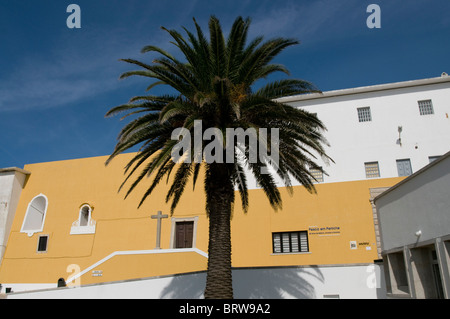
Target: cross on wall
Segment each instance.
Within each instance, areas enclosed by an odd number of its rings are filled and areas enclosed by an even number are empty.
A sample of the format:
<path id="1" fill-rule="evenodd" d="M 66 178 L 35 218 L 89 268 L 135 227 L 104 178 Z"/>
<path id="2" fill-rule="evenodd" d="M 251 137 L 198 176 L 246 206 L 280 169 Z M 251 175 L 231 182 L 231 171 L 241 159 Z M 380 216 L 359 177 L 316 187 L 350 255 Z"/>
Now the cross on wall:
<path id="1" fill-rule="evenodd" d="M 156 245 L 155 249 L 161 249 L 160 245 L 161 231 L 161 222 L 163 218 L 168 218 L 168 215 L 163 215 L 161 211 L 158 211 L 156 215 L 151 215 L 151 219 L 157 219 L 157 228 L 156 241 Z"/>

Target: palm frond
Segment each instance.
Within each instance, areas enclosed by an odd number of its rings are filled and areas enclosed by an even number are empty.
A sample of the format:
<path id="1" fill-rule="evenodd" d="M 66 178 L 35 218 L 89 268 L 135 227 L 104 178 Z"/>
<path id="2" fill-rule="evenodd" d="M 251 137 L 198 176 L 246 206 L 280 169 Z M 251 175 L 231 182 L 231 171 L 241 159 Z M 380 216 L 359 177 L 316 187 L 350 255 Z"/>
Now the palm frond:
<path id="1" fill-rule="evenodd" d="M 125 178 L 120 189 L 134 177 L 126 196 L 136 189 L 149 175 L 154 177 L 146 189 L 139 206 L 151 195 L 157 185 L 166 177 L 168 182 L 172 171 L 176 172 L 167 193 L 166 202 L 171 201 L 171 213 L 177 206 L 188 182 L 192 178 L 194 188 L 202 170 L 207 197 L 206 208 L 208 214 L 211 188 L 220 176 L 222 187 L 235 188 L 240 194 L 243 211 L 247 212 L 249 203 L 248 190 L 248 172 L 254 177 L 263 190 L 274 209 L 282 209 L 282 201 L 277 180 L 282 182 L 291 193 L 293 180 L 302 184 L 309 192 L 314 192 L 314 178 L 309 169 L 319 167 L 316 162 L 319 157 L 328 158 L 325 151 L 326 140 L 323 133 L 326 129 L 322 122 L 313 114 L 280 102 L 281 97 L 320 91 L 309 81 L 288 78 L 270 82 L 253 93 L 254 83 L 275 73 L 290 74 L 285 66 L 271 62 L 285 49 L 299 43 L 296 39 L 276 38 L 265 41 L 263 35 L 247 41 L 251 20 L 239 17 L 235 20 L 226 38 L 223 33 L 219 20 L 213 15 L 208 22 L 209 38 L 205 34 L 195 19 L 193 32 L 183 27 L 185 34 L 162 27 L 171 37 L 171 41 L 181 54 L 174 54 L 154 45 L 144 46 L 140 52 L 159 54 L 150 64 L 133 59 L 120 60 L 141 69 L 123 73 L 120 78 L 124 79 L 134 75 L 151 79 L 147 91 L 158 85 L 167 85 L 178 93 L 171 95 L 149 95 L 132 97 L 128 103 L 114 107 L 106 113 L 106 117 L 121 115 L 121 119 L 131 119 L 121 130 L 115 147 L 106 164 L 118 155 L 134 147 L 140 146 L 139 150 L 124 168 Z M 279 163 L 273 161 L 271 145 L 273 136 L 257 134 L 258 143 L 266 146 L 267 155 L 261 155 L 256 162 L 250 160 L 251 151 L 248 144 L 236 145 L 233 164 L 224 163 L 222 167 L 203 163 L 174 163 L 170 152 L 176 148 L 177 141 L 171 139 L 173 130 L 183 128 L 193 133 L 194 123 L 202 121 L 203 131 L 209 128 L 215 128 L 225 132 L 226 128 L 259 129 L 278 129 L 280 140 L 278 144 Z M 233 191 L 229 196 L 232 205 L 235 196 Z M 261 170 L 272 166 L 268 173 Z M 191 148 L 191 161 L 195 155 Z M 224 141 L 224 147 L 232 141 Z M 202 142 L 202 151 L 207 143 Z"/>

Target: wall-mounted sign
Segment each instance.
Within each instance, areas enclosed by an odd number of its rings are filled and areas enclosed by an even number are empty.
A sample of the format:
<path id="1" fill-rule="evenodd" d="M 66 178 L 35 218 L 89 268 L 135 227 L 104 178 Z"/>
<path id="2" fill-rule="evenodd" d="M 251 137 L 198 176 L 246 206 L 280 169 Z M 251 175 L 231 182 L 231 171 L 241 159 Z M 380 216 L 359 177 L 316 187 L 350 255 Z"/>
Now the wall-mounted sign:
<path id="1" fill-rule="evenodd" d="M 92 272 L 92 276 L 95 277 L 101 277 L 103 272 L 102 270 L 93 270 Z"/>
<path id="2" fill-rule="evenodd" d="M 350 241 L 350 249 L 355 250 L 353 249 L 358 249 L 358 247 L 363 248 L 365 247 L 365 250 L 372 250 L 372 247 L 371 247 L 369 242 L 365 241 L 360 242 L 354 241 Z"/>
<path id="3" fill-rule="evenodd" d="M 325 226 L 327 227 L 319 226 L 309 226 L 308 233 L 309 235 L 328 236 L 336 236 L 340 235 L 341 231 L 341 228 L 338 226 Z"/>

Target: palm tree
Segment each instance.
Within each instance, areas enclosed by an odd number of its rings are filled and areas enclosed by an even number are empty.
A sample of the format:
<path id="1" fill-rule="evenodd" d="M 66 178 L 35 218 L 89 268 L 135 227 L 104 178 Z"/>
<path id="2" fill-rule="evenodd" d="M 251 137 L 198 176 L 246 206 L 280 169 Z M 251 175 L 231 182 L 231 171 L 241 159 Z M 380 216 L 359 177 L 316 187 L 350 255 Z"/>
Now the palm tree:
<path id="1" fill-rule="evenodd" d="M 235 188 L 239 191 L 244 212 L 248 210 L 249 200 L 245 170 L 254 176 L 274 209 L 282 208 L 282 200 L 275 178 L 281 178 L 288 190 L 292 190 L 291 180 L 295 179 L 311 192 L 315 192 L 313 177 L 308 168 L 319 168 L 315 161 L 318 156 L 326 156 L 323 146 L 326 142 L 322 134 L 325 128 L 316 115 L 276 101 L 280 97 L 319 91 L 310 83 L 302 80 L 288 79 L 273 81 L 258 89 L 254 89 L 255 82 L 276 72 L 289 73 L 285 67 L 271 62 L 282 50 L 299 43 L 294 39 L 277 38 L 266 41 L 260 36 L 247 43 L 250 19 L 236 18 L 228 36 L 224 36 L 218 19 L 212 15 L 209 21 L 209 40 L 194 19 L 195 31 L 191 32 L 184 27 L 185 37 L 175 30 L 162 29 L 168 32 L 185 61 L 180 60 L 161 48 L 151 45 L 143 47 L 142 52 L 155 52 L 161 56 L 148 64 L 132 59 L 122 59 L 126 62 L 138 66 L 139 70 L 124 73 L 121 78 L 137 75 L 156 80 L 149 85 L 149 91 L 156 85 L 163 84 L 170 86 L 176 94 L 136 96 L 129 103 L 112 108 L 105 116 L 110 116 L 125 112 L 126 116 L 136 116 L 120 132 L 117 144 L 107 163 L 117 155 L 138 145 L 142 146 L 125 168 L 125 179 L 121 187 L 133 176 L 135 177 L 125 196 L 130 194 L 145 176 L 154 175 L 139 205 L 140 206 L 163 178 L 176 171 L 165 200 L 171 203 L 171 214 L 175 209 L 187 183 L 191 178 L 195 187 L 201 167 L 204 174 L 204 188 L 206 196 L 206 211 L 209 221 L 208 267 L 205 298 L 233 298 L 231 271 L 231 245 L 230 220 L 235 197 Z M 180 141 L 172 138 L 174 130 L 183 128 L 193 133 L 197 121 L 202 123 L 202 133 L 209 128 L 219 129 L 224 140 L 223 148 L 218 150 L 225 157 L 225 145 L 230 145 L 225 133 L 227 128 L 278 129 L 278 163 L 274 163 L 269 156 L 261 156 L 255 161 L 249 160 L 251 151 L 249 143 L 235 140 L 231 161 L 218 162 L 194 161 L 195 151 L 184 153 L 190 161 L 176 163 L 173 159 L 173 152 Z M 264 135 L 257 133 L 258 142 L 264 142 L 270 152 L 277 151 L 271 145 L 272 134 Z M 272 171 L 264 172 L 266 166 L 272 167 Z M 202 155 L 206 144 L 202 142 Z"/>

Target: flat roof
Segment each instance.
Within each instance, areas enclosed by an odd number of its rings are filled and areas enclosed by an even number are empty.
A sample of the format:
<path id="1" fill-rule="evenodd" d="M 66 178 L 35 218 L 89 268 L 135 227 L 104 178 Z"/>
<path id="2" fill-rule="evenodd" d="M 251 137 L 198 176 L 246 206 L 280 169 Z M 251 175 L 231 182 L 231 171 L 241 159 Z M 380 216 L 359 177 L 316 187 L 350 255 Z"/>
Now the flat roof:
<path id="1" fill-rule="evenodd" d="M 8 168 L 0 168 L 0 173 L 14 172 L 18 172 L 22 173 L 26 175 L 30 175 L 32 173 L 28 171 L 20 168 L 14 167 L 10 167 Z"/>
<path id="2" fill-rule="evenodd" d="M 450 76 L 445 74 L 439 77 L 425 79 L 406 81 L 393 83 L 383 84 L 361 87 L 337 90 L 329 91 L 318 93 L 305 94 L 289 96 L 276 99 L 279 102 L 283 103 L 300 101 L 317 99 L 340 96 L 358 94 L 362 93 L 373 92 L 396 89 L 420 86 L 438 84 L 443 83 L 450 82 Z"/>
<path id="3" fill-rule="evenodd" d="M 375 202 L 380 198 L 384 196 L 394 190 L 398 188 L 402 185 L 410 181 L 410 180 L 415 178 L 416 176 L 421 174 L 431 168 L 437 165 L 441 162 L 445 160 L 450 157 L 450 151 L 449 151 L 437 159 L 430 163 L 411 175 L 391 187 L 380 194 L 374 198 L 374 202 Z"/>

